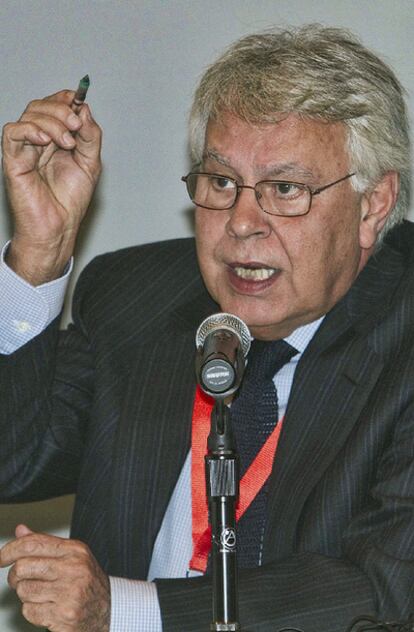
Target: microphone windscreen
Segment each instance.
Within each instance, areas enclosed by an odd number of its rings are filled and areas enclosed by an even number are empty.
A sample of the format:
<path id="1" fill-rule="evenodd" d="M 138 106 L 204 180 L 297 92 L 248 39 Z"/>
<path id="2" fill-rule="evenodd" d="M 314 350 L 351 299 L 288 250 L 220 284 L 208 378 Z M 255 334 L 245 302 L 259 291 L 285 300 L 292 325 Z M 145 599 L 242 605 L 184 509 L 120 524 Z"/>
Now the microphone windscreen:
<path id="1" fill-rule="evenodd" d="M 198 348 L 202 347 L 206 338 L 212 331 L 216 331 L 219 329 L 227 329 L 239 338 L 244 357 L 246 357 L 250 348 L 251 342 L 251 337 L 250 332 L 246 324 L 241 319 L 234 315 L 229 313 L 221 312 L 212 315 L 206 318 L 200 325 L 196 334 L 196 347 Z"/>

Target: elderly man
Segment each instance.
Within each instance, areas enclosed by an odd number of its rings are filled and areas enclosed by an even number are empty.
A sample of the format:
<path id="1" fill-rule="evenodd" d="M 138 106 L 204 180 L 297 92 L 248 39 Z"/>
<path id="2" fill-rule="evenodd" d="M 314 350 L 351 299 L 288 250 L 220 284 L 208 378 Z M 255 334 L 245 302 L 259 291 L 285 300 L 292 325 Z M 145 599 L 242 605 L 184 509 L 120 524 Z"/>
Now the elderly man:
<path id="1" fill-rule="evenodd" d="M 408 205 L 409 153 L 406 115 L 400 85 L 390 69 L 349 34 L 337 29 L 308 26 L 292 32 L 269 32 L 241 39 L 207 70 L 196 93 L 191 116 L 192 172 L 183 178 L 196 209 L 196 237 L 133 248 L 99 257 L 83 272 L 74 297 L 74 325 L 59 333 L 58 318 L 67 270 L 81 222 L 98 179 L 100 132 L 85 104 L 76 115 L 71 108 L 73 93 L 65 91 L 29 104 L 19 121 L 4 127 L 3 162 L 16 231 L 5 252 L 0 276 L 9 300 L 2 310 L 2 400 L 1 497 L 4 502 L 33 500 L 73 492 L 77 493 L 70 540 L 34 533 L 24 525 L 17 526 L 16 539 L 1 549 L 0 564 L 11 565 L 9 581 L 23 603 L 23 615 L 32 623 L 58 631 L 203 631 L 211 619 L 211 583 L 208 571 L 203 577 L 187 576 L 197 541 L 191 521 L 191 498 L 204 485 L 190 469 L 198 418 L 195 411 L 194 332 L 204 317 L 221 309 L 245 320 L 263 353 L 278 339 L 290 351 L 269 376 L 283 424 L 271 471 L 239 522 L 240 618 L 243 630 L 273 631 L 286 627 L 318 632 L 344 631 L 353 618 L 364 613 L 387 619 L 406 618 L 414 609 L 414 408 L 414 285 L 411 225 L 403 220 Z M 257 380 L 249 409 L 244 402 L 259 365 L 252 356 L 240 393 L 230 405 L 243 469 L 247 470 L 266 439 L 260 416 L 264 386 Z"/>

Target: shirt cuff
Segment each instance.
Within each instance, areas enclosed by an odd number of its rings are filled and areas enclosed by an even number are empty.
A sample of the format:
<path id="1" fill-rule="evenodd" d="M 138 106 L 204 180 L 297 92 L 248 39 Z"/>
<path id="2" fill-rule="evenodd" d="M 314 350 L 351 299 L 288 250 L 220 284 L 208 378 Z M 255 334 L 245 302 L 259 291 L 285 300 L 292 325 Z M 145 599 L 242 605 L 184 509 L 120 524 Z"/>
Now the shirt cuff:
<path id="1" fill-rule="evenodd" d="M 154 583 L 145 581 L 132 580 L 116 577 L 110 577 L 111 597 L 111 617 L 110 632 L 149 632 L 162 632 L 162 622 L 156 586 Z"/>
<path id="2" fill-rule="evenodd" d="M 73 261 L 71 260 L 64 275 L 58 279 L 36 287 L 31 285 L 16 274 L 5 262 L 4 257 L 8 244 L 1 250 L 0 263 L 0 284 L 2 299 L 0 303 L 0 353 L 9 354 L 15 351 L 44 330 L 61 312 L 69 277 L 73 267 Z"/>

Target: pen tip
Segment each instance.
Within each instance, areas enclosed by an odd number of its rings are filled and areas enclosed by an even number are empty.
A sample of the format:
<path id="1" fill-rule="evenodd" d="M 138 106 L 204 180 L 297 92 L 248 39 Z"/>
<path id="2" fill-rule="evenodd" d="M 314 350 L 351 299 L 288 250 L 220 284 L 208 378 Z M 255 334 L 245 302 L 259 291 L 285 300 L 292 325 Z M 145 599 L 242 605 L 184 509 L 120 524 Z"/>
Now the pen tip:
<path id="1" fill-rule="evenodd" d="M 85 88 L 89 87 L 90 83 L 89 75 L 87 73 L 80 81 L 80 85 Z"/>

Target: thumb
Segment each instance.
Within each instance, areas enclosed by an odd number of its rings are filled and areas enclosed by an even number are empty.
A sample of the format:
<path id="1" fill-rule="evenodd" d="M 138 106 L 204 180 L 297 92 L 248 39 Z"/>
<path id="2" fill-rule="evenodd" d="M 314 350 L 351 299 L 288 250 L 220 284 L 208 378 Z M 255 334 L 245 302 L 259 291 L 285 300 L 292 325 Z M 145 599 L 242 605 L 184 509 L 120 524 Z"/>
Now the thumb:
<path id="1" fill-rule="evenodd" d="M 99 162 L 101 146 L 101 130 L 95 121 L 87 104 L 83 104 L 80 112 L 78 115 L 82 122 L 82 127 L 76 132 L 76 144 L 75 151 L 77 151 L 83 159 L 85 159 L 94 164 L 94 168 L 99 170 Z"/>
<path id="2" fill-rule="evenodd" d="M 34 533 L 30 528 L 23 524 L 20 524 L 16 526 L 15 533 L 16 538 L 20 538 L 31 534 Z"/>

